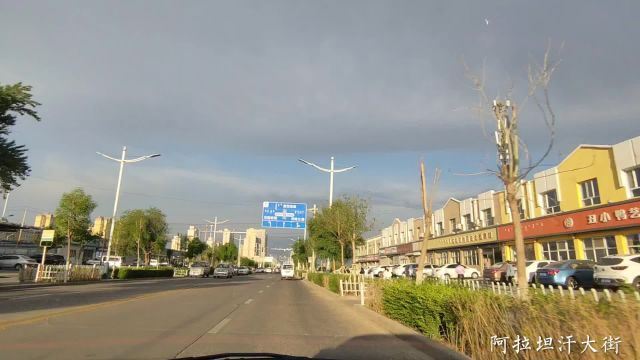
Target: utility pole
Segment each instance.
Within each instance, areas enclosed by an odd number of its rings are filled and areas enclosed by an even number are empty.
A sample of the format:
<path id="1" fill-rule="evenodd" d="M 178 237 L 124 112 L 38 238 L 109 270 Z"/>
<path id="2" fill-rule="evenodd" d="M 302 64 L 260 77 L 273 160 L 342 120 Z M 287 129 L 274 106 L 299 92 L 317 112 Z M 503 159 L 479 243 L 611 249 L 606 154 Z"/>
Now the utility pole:
<path id="1" fill-rule="evenodd" d="M 216 215 L 213 222 L 205 219 L 206 222 L 210 224 L 213 224 L 213 242 L 212 246 L 216 244 L 217 230 L 217 225 L 219 224 L 223 224 L 231 220 L 227 219 L 223 221 L 218 222 L 218 218 Z"/>
<path id="2" fill-rule="evenodd" d="M 4 204 L 3 208 L 2 215 L 0 218 L 0 220 L 4 221 L 7 207 L 10 194 L 10 193 L 5 191 L 3 192 L 4 198 Z"/>
<path id="3" fill-rule="evenodd" d="M 25 207 L 23 214 L 22 220 L 21 222 L 21 226 L 16 244 L 16 248 L 17 248 L 21 240 L 23 228 L 25 223 L 27 211 L 27 210 Z"/>

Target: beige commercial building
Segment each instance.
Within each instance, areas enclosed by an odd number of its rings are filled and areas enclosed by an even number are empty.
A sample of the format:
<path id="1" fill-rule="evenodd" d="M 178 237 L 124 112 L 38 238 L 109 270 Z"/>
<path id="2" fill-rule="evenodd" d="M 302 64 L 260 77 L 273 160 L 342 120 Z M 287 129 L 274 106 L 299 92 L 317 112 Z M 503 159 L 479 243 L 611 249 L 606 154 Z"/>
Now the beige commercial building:
<path id="1" fill-rule="evenodd" d="M 260 229 L 248 228 L 246 232 L 242 245 L 239 250 L 240 256 L 248 258 L 260 263 L 264 262 L 264 258 L 266 257 L 267 245 L 267 237 L 266 230 Z"/>
<path id="2" fill-rule="evenodd" d="M 49 213 L 43 213 L 45 214 L 40 214 L 36 215 L 34 223 L 34 227 L 42 228 L 46 228 L 53 227 L 54 225 L 54 218 L 53 214 Z"/>

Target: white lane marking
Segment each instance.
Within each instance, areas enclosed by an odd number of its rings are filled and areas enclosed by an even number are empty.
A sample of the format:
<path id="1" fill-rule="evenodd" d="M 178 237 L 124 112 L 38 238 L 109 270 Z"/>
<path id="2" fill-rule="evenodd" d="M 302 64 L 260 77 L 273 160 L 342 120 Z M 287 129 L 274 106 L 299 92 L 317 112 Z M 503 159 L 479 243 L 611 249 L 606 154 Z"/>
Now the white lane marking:
<path id="1" fill-rule="evenodd" d="M 227 323 L 231 321 L 231 319 L 230 318 L 226 318 L 222 320 L 217 324 L 217 325 L 210 330 L 209 329 L 208 333 L 213 334 L 215 334 L 219 332 Z"/>
<path id="2" fill-rule="evenodd" d="M 254 300 L 252 299 L 248 299 L 247 302 L 246 300 L 244 304 L 249 304 Z"/>
<path id="3" fill-rule="evenodd" d="M 258 293 L 263 293 L 263 290 L 259 290 Z"/>
<path id="4" fill-rule="evenodd" d="M 266 285 L 266 288 L 269 288 L 270 286 L 271 285 Z"/>

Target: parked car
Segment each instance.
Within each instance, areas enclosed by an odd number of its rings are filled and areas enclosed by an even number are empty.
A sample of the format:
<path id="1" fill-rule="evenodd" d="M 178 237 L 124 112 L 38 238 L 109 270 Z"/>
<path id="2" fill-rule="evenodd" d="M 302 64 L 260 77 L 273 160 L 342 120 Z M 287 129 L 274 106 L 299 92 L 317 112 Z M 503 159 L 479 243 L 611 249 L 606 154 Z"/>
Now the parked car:
<path id="1" fill-rule="evenodd" d="M 597 286 L 617 288 L 623 285 L 632 285 L 636 290 L 640 291 L 640 253 L 633 255 L 611 255 L 600 258 L 594 267 L 594 281 Z"/>
<path id="2" fill-rule="evenodd" d="M 0 257 L 0 268 L 13 268 L 17 270 L 26 267 L 37 267 L 38 263 L 30 257 L 23 255 L 4 255 Z"/>
<path id="3" fill-rule="evenodd" d="M 102 264 L 101 260 L 99 259 L 93 258 L 95 259 L 90 259 L 85 261 L 84 264 L 89 265 L 98 265 Z"/>
<path id="4" fill-rule="evenodd" d="M 434 277 L 435 275 L 435 270 L 443 266 L 441 265 L 425 264 L 424 268 L 423 269 L 423 275 L 426 277 Z"/>
<path id="5" fill-rule="evenodd" d="M 536 271 L 541 268 L 551 263 L 551 261 L 547 260 L 537 260 L 533 261 L 525 261 L 528 283 L 532 283 L 536 282 Z M 515 271 L 514 280 L 517 280 L 517 269 L 515 268 L 516 264 L 514 262 L 514 269 Z"/>
<path id="6" fill-rule="evenodd" d="M 214 269 L 213 276 L 215 278 L 222 277 L 226 278 L 230 278 L 233 277 L 233 272 L 232 267 L 228 264 L 220 264 Z"/>
<path id="7" fill-rule="evenodd" d="M 109 261 L 107 261 L 107 256 L 103 256 L 102 258 L 102 262 L 104 263 L 108 263 L 110 267 L 115 267 L 128 266 L 135 265 L 137 261 L 137 258 L 132 256 L 113 256 L 113 255 L 109 257 Z"/>
<path id="8" fill-rule="evenodd" d="M 387 268 L 391 268 L 391 266 L 379 266 L 375 268 L 372 271 L 374 277 L 381 277 L 381 275 Z"/>
<path id="9" fill-rule="evenodd" d="M 404 270 L 403 277 L 414 278 L 416 277 L 416 270 L 418 266 L 417 264 L 407 264 L 404 268 Z"/>
<path id="10" fill-rule="evenodd" d="M 66 263 L 65 258 L 61 255 L 46 254 L 45 257 L 45 265 L 63 265 Z M 43 263 L 42 262 L 42 254 L 38 254 L 36 255 L 32 255 L 31 258 L 39 264 Z"/>
<path id="11" fill-rule="evenodd" d="M 294 269 L 293 265 L 289 264 L 285 264 L 282 266 L 281 275 L 281 279 L 294 279 L 295 277 Z"/>
<path id="12" fill-rule="evenodd" d="M 266 273 L 272 273 L 273 270 L 270 268 L 265 268 L 264 271 Z"/>
<path id="13" fill-rule="evenodd" d="M 488 267 L 485 267 L 483 271 L 483 278 L 490 281 L 497 282 L 507 282 L 506 276 L 506 272 L 508 264 L 511 264 L 515 266 L 515 263 L 507 261 L 503 262 L 498 262 Z"/>
<path id="14" fill-rule="evenodd" d="M 392 276 L 397 277 L 405 277 L 405 272 L 408 266 L 412 265 L 416 265 L 417 267 L 417 264 L 416 264 L 410 263 L 412 264 L 403 264 L 395 266 L 392 271 Z"/>
<path id="15" fill-rule="evenodd" d="M 248 267 L 246 266 L 242 266 L 238 268 L 238 275 L 249 275 L 250 271 Z"/>
<path id="16" fill-rule="evenodd" d="M 189 268 L 189 276 L 209 277 L 211 273 L 211 265 L 205 262 L 197 262 L 192 264 L 191 264 Z"/>
<path id="17" fill-rule="evenodd" d="M 434 269 L 434 276 L 438 278 L 449 280 L 450 279 L 457 279 L 457 274 L 455 270 L 458 264 L 454 263 L 450 263 Z M 475 279 L 479 278 L 479 272 L 477 269 L 468 267 L 464 265 L 461 265 L 465 268 L 464 275 L 465 278 L 471 278 Z"/>
<path id="18" fill-rule="evenodd" d="M 265 271 L 265 269 L 261 267 L 259 267 L 254 271 L 257 273 L 264 273 Z"/>
<path id="19" fill-rule="evenodd" d="M 594 283 L 594 268 L 595 262 L 588 260 L 567 260 L 559 262 L 553 262 L 542 268 L 536 271 L 536 281 L 543 285 L 562 286 L 575 289 L 580 287 L 587 288 L 593 287 Z"/>

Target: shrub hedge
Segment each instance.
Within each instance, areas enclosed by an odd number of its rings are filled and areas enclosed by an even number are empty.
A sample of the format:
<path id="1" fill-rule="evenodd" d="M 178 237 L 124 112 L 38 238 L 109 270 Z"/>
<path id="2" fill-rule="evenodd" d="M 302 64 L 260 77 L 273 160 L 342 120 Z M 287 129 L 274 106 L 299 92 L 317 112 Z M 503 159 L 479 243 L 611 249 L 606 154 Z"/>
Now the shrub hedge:
<path id="1" fill-rule="evenodd" d="M 122 267 L 124 268 L 117 268 L 113 278 L 124 279 L 143 278 L 166 277 L 173 277 L 173 268 L 169 267 L 162 267 L 158 268 L 154 267 L 128 268 Z"/>

